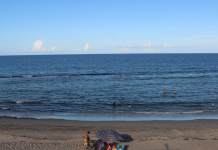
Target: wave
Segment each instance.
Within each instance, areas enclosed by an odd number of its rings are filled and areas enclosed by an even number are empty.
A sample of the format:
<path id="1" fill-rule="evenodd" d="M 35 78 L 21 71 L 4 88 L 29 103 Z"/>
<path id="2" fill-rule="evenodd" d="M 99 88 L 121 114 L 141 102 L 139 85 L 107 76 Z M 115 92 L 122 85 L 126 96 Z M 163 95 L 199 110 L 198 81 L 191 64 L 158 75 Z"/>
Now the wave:
<path id="1" fill-rule="evenodd" d="M 129 102 L 131 103 L 127 102 L 129 101 L 125 101 L 122 103 L 116 103 L 116 106 L 123 106 L 127 105 L 128 107 L 128 105 L 135 106 L 149 106 L 147 107 L 154 106 L 160 106 L 164 105 L 169 106 L 180 105 L 184 105 L 188 107 L 190 106 L 191 108 L 194 104 L 194 106 L 208 104 L 213 103 L 213 101 L 200 102 L 196 102 L 182 101 L 170 101 L 172 102 L 166 101 L 160 101 L 154 102 L 134 103 Z M 91 106 L 94 105 L 92 106 L 101 105 L 114 105 L 111 103 L 98 103 L 100 102 L 96 103 L 70 103 L 73 105 L 87 105 Z M 51 103 L 54 104 L 59 104 L 59 103 Z M 60 105 L 61 104 L 64 104 L 62 103 L 60 101 Z"/>
<path id="2" fill-rule="evenodd" d="M 33 77 L 33 75 L 29 75 L 27 76 L 23 76 L 23 78 L 29 78 Z"/>
<path id="3" fill-rule="evenodd" d="M 6 103 L 19 104 L 23 104 L 21 103 L 28 104 L 41 104 L 43 102 L 39 101 L 7 101 Z"/>
<path id="4" fill-rule="evenodd" d="M 2 110 L 10 110 L 12 108 L 6 107 L 2 107 Z"/>
<path id="5" fill-rule="evenodd" d="M 180 101 L 165 102 L 163 101 L 159 102 L 155 102 L 133 103 L 126 101 L 124 102 L 120 102 L 115 105 L 117 107 L 127 106 L 138 107 L 138 106 L 141 107 L 151 108 L 156 107 L 161 107 L 166 106 L 170 107 L 175 106 L 188 107 L 192 107 L 194 108 L 199 106 L 200 107 L 206 105 L 210 105 L 215 102 L 211 101 L 203 102 L 198 102 Z M 113 104 L 112 102 L 108 103 L 102 102 L 101 104 L 101 102 L 83 103 L 75 103 L 63 101 L 60 101 L 56 102 L 51 102 L 46 104 L 56 105 L 60 105 L 59 104 L 63 105 L 72 106 L 100 106 L 98 107 L 105 106 L 112 106 Z M 38 102 L 26 102 L 29 103 L 36 103 Z M 13 103 L 17 103 L 15 102 L 10 102 Z M 38 103 L 42 103 L 41 101 Z"/>
<path id="6" fill-rule="evenodd" d="M 7 107 L 3 107 L 0 109 L 5 110 L 9 110 L 18 112 L 22 112 L 29 113 L 28 111 L 22 110 L 18 110 Z"/>
<path id="7" fill-rule="evenodd" d="M 167 114 L 165 115 L 170 114 L 197 114 L 207 112 L 209 111 L 193 111 L 187 112 L 189 111 L 183 112 L 178 112 L 180 111 L 176 112 L 175 111 L 173 112 L 133 112 L 136 114 Z"/>
<path id="8" fill-rule="evenodd" d="M 125 108 L 130 107 L 135 110 L 139 109 L 146 110 L 150 111 L 156 109 L 161 110 L 159 109 L 164 110 L 168 108 L 172 108 L 172 110 L 175 110 L 176 108 L 184 110 L 191 109 L 198 109 L 203 108 L 207 106 L 211 106 L 212 102 L 213 103 L 215 102 L 213 100 L 209 100 L 205 102 L 199 102 L 179 101 L 169 101 L 143 102 L 132 102 L 124 101 L 116 102 L 116 105 L 114 105 L 118 108 L 127 109 Z M 113 106 L 113 102 L 98 102 L 100 101 L 85 103 L 86 102 L 77 103 L 70 101 L 64 101 L 66 100 L 60 101 L 53 101 L 53 102 L 49 100 L 43 101 L 45 100 L 40 100 L 36 101 L 6 101 L 1 103 L 21 105 L 23 104 L 26 105 L 41 105 L 52 106 L 57 107 L 55 106 L 60 106 L 64 108 L 67 107 L 71 107 L 73 108 L 78 107 L 76 108 L 83 107 L 89 107 L 92 109 L 96 108 L 96 106 L 101 107 L 111 108 Z"/>
<path id="9" fill-rule="evenodd" d="M 168 112 L 132 112 L 130 113 L 139 114 L 154 114 L 161 115 L 161 114 L 165 115 L 170 114 L 168 115 L 173 114 L 196 114 L 205 113 L 214 112 L 218 112 L 218 110 L 203 110 L 199 111 L 186 111 L 182 112 L 180 111 L 176 112 L 178 111 Z"/>
<path id="10" fill-rule="evenodd" d="M 116 75 L 120 75 L 116 73 L 87 73 L 85 74 L 55 74 L 39 75 L 18 75 L 4 76 L 0 76 L 0 78 L 27 78 L 42 77 L 64 77 L 79 76 L 105 76 Z"/>
<path id="11" fill-rule="evenodd" d="M 11 76 L 0 76 L 0 78 L 28 78 L 37 77 L 41 77 L 44 75 L 13 75 Z"/>
<path id="12" fill-rule="evenodd" d="M 69 78 L 73 77 L 86 76 L 105 76 L 124 77 L 130 77 L 149 78 L 162 78 L 166 79 L 171 78 L 190 78 L 213 77 L 217 77 L 218 75 L 218 70 L 206 71 L 207 70 L 203 71 L 195 71 L 197 72 L 181 71 L 163 72 L 149 72 L 151 73 L 145 72 L 138 72 L 124 73 L 126 72 L 120 73 L 108 73 L 110 72 L 102 73 L 71 73 L 53 74 L 49 74 L 41 75 L 43 74 L 27 75 L 18 75 L 4 76 L 0 76 L 0 78 L 26 78 L 45 77 L 64 77 Z"/>
<path id="13" fill-rule="evenodd" d="M 218 111 L 218 110 L 200 110 L 198 111 L 171 111 L 173 112 L 168 111 L 154 112 L 156 111 L 149 112 L 145 112 L 129 111 L 110 111 L 106 112 L 100 111 L 102 112 L 96 111 L 86 111 L 88 112 L 79 111 L 67 112 L 69 113 L 76 114 L 74 113 L 83 114 L 94 114 L 92 115 L 103 114 L 107 115 L 114 114 L 123 114 L 128 115 L 129 113 L 129 115 L 133 114 L 150 115 L 169 115 L 190 114 L 194 115 L 192 114 L 204 114 L 217 113 Z M 1 109 L 4 111 L 10 111 L 17 112 L 30 113 L 31 111 L 22 110 L 14 109 L 13 109 L 9 107 L 2 107 Z M 67 113 L 64 111 L 63 111 L 57 109 L 56 112 L 58 113 L 63 112 Z M 35 111 L 31 112 L 34 113 L 34 112 Z M 45 111 L 44 113 L 46 113 Z"/>
<path id="14" fill-rule="evenodd" d="M 129 112 L 125 111 L 107 112 L 93 112 L 95 111 L 91 112 L 92 111 L 88 112 L 72 112 L 70 113 L 86 114 L 128 114 L 126 115 L 131 114 L 140 114 L 144 115 L 142 114 L 147 115 L 166 115 L 181 114 L 201 114 L 213 112 L 218 112 L 218 110 L 202 110 L 200 111 L 186 111 L 182 112 L 180 111 L 176 112 L 178 111 L 168 112 L 137 112 L 133 111 Z"/>

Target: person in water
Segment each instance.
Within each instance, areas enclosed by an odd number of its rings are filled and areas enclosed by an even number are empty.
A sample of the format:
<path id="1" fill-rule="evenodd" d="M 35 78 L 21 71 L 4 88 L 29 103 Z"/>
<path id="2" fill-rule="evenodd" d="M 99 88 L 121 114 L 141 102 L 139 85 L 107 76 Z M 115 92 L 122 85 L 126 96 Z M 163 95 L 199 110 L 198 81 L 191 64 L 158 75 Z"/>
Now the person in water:
<path id="1" fill-rule="evenodd" d="M 89 145 L 90 137 L 89 139 L 90 132 L 88 131 L 85 136 L 84 141 L 85 150 L 87 150 L 87 149 Z"/>
<path id="2" fill-rule="evenodd" d="M 166 92 L 166 90 L 164 88 L 163 94 L 167 93 Z"/>
<path id="3" fill-rule="evenodd" d="M 113 107 L 115 107 L 115 100 L 113 103 Z"/>
<path id="4" fill-rule="evenodd" d="M 175 89 L 174 94 L 177 94 L 177 91 Z"/>

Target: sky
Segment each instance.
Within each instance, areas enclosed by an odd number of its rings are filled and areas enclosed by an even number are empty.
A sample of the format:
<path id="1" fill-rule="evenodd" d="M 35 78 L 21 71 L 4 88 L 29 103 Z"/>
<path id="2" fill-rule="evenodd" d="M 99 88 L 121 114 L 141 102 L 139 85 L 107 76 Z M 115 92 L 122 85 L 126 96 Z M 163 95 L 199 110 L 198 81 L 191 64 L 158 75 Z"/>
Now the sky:
<path id="1" fill-rule="evenodd" d="M 218 53 L 218 0 L 0 0 L 0 55 L 32 55 L 55 54 L 105 54 L 140 53 Z"/>

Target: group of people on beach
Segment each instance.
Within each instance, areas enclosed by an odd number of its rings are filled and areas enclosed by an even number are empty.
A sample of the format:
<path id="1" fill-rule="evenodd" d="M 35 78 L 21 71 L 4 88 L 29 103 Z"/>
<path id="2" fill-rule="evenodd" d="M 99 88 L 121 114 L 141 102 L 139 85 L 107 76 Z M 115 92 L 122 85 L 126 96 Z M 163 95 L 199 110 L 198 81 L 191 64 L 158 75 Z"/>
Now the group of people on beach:
<path id="1" fill-rule="evenodd" d="M 98 140 L 97 143 L 98 141 L 97 146 L 98 149 L 96 150 L 111 150 L 111 145 L 108 143 L 106 143 L 102 140 Z M 88 131 L 85 136 L 84 141 L 85 150 L 87 150 L 89 146 L 89 142 L 91 141 L 89 136 L 90 134 L 90 132 Z M 106 146 L 107 144 L 107 148 Z"/>

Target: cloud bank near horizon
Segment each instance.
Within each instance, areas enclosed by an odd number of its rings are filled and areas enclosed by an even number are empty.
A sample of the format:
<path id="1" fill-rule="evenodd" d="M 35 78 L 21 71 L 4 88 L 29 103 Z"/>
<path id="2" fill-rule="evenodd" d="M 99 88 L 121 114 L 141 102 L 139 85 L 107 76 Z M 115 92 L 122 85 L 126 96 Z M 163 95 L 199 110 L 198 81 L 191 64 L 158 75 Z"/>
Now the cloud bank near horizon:
<path id="1" fill-rule="evenodd" d="M 39 51 L 52 51 L 61 50 L 56 47 L 55 46 L 51 48 L 47 48 L 43 47 L 43 41 L 41 40 L 42 41 L 38 40 L 37 41 L 33 43 L 33 47 L 32 51 L 34 52 Z"/>
<path id="2" fill-rule="evenodd" d="M 169 44 L 155 45 L 151 44 L 151 41 L 147 41 L 149 42 L 142 44 L 144 45 L 134 45 L 120 46 L 116 46 L 122 50 L 120 51 L 130 51 L 132 49 L 140 49 L 144 48 L 145 51 L 153 51 L 155 47 L 156 48 L 170 48 L 174 47 L 173 45 Z"/>

